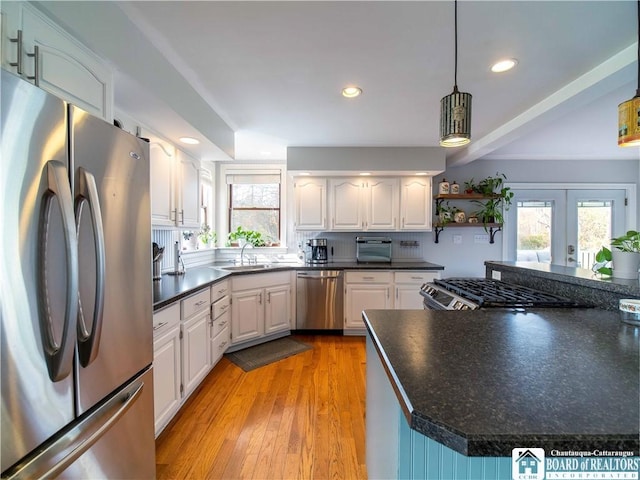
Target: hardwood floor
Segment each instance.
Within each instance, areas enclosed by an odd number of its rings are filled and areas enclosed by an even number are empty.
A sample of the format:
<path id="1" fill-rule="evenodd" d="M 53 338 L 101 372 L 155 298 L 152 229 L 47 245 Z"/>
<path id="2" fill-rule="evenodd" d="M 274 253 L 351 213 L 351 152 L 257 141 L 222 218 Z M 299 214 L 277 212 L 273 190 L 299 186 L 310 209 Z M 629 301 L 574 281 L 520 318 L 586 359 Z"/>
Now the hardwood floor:
<path id="1" fill-rule="evenodd" d="M 365 378 L 366 362 L 364 337 L 322 336 L 295 336 L 299 339 L 313 345 L 312 349 L 247 373 L 225 358 L 219 362 L 192 397 L 156 441 L 157 479 L 366 479 L 365 446 Z"/>

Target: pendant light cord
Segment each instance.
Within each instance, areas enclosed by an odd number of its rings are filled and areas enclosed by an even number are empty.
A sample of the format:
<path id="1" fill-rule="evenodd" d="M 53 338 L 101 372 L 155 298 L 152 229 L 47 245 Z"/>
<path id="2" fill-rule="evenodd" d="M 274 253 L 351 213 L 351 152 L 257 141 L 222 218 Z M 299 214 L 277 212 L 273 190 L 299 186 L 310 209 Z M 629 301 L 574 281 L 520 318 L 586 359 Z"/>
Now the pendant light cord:
<path id="1" fill-rule="evenodd" d="M 458 34 L 457 11 L 457 0 L 454 0 L 454 36 L 455 40 L 454 45 L 454 92 L 458 92 L 457 81 L 457 74 L 458 52 Z M 640 0 L 638 0 L 639 6 L 640 4 Z M 639 83 L 640 81 L 640 75 L 639 77 Z M 640 15 L 639 20 L 640 22 Z M 640 56 L 640 49 L 639 54 Z M 640 90 L 640 83 L 639 88 Z"/>

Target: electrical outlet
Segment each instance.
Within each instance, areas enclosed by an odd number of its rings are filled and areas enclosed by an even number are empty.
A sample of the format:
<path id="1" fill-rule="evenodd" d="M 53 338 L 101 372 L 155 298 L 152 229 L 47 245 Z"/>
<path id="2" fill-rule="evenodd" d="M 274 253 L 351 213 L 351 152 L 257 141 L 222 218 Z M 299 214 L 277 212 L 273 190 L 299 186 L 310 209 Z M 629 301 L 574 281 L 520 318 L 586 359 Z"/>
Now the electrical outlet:
<path id="1" fill-rule="evenodd" d="M 489 235 L 487 234 L 478 234 L 474 235 L 474 243 L 479 244 L 488 244 L 489 242 Z"/>
<path id="2" fill-rule="evenodd" d="M 453 240 L 453 244 L 462 244 L 462 235 L 456 234 L 452 236 Z"/>
<path id="3" fill-rule="evenodd" d="M 501 272 L 499 271 L 492 270 L 491 278 L 495 280 L 501 280 Z"/>

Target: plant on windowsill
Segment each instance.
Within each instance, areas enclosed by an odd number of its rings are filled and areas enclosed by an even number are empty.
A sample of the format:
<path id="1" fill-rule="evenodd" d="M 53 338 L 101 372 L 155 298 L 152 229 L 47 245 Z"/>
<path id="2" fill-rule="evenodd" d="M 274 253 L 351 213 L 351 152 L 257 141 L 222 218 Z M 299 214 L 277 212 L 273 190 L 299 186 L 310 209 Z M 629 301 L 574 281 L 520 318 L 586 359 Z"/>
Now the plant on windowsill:
<path id="1" fill-rule="evenodd" d="M 617 237 L 611 239 L 611 249 L 603 246 L 596 254 L 594 266 L 593 264 L 591 271 L 616 278 L 629 279 L 638 279 L 640 264 L 640 232 L 631 230 L 624 235 Z"/>
<path id="2" fill-rule="evenodd" d="M 250 230 L 245 230 L 242 226 L 238 226 L 236 230 L 229 233 L 227 239 L 226 246 L 239 246 L 239 240 L 244 239 L 246 242 L 251 244 L 255 247 L 262 247 L 266 245 L 261 233 L 256 231 Z"/>
<path id="3" fill-rule="evenodd" d="M 213 232 L 208 224 L 204 223 L 198 235 L 198 239 L 205 248 L 213 247 L 217 238 L 216 232 Z"/>

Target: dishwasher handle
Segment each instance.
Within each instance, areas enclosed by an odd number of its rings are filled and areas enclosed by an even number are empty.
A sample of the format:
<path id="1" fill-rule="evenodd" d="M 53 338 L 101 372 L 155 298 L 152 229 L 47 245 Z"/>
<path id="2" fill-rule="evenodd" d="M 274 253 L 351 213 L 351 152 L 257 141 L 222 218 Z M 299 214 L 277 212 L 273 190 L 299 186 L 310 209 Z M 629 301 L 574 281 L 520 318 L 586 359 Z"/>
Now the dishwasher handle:
<path id="1" fill-rule="evenodd" d="M 342 272 L 338 271 L 321 271 L 319 272 L 297 272 L 297 278 L 318 280 L 330 278 L 338 278 L 342 277 Z"/>

